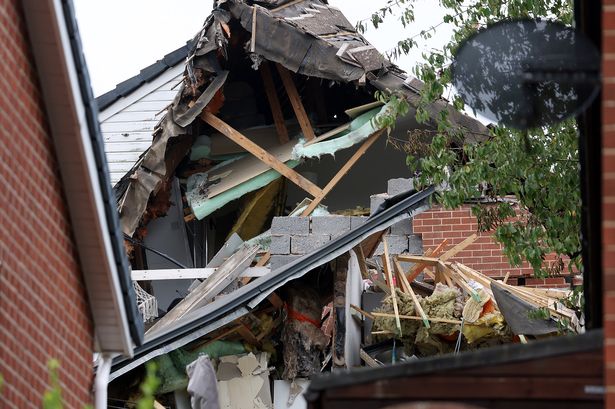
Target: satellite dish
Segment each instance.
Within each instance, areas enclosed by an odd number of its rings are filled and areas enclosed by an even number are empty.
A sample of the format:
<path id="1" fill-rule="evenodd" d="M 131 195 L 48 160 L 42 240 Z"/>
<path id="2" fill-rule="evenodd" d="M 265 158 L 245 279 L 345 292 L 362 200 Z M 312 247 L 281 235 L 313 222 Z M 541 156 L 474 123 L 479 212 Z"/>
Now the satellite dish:
<path id="1" fill-rule="evenodd" d="M 598 94 L 600 86 L 600 54 L 592 42 L 582 34 L 571 28 L 555 22 L 535 20 L 515 20 L 500 22 L 480 31 L 468 39 L 460 46 L 452 66 L 453 84 L 466 103 L 478 113 L 493 121 L 518 129 L 526 129 L 556 123 L 581 113 Z"/>

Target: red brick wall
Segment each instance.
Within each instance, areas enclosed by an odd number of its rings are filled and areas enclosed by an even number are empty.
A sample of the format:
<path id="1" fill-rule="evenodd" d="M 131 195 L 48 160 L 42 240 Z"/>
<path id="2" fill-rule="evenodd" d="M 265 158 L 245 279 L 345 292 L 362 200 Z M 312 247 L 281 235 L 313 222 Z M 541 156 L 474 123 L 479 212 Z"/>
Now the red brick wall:
<path id="1" fill-rule="evenodd" d="M 507 258 L 503 255 L 501 245 L 494 240 L 491 232 L 477 233 L 478 224 L 476 219 L 472 214 L 470 205 L 465 205 L 453 211 L 444 209 L 439 206 L 435 206 L 413 219 L 413 229 L 415 234 L 421 234 L 424 250 L 436 248 L 444 239 L 448 240 L 445 251 L 473 234 L 479 234 L 475 242 L 459 253 L 452 259 L 490 276 L 497 277 L 503 277 L 510 271 L 510 284 L 516 284 L 516 277 L 533 275 L 533 269 L 525 262 L 522 267 L 511 267 Z M 570 288 L 563 277 L 543 279 L 526 278 L 526 285 L 552 288 L 561 287 Z"/>
<path id="2" fill-rule="evenodd" d="M 603 286 L 605 365 L 605 383 L 607 390 L 606 407 L 615 407 L 615 0 L 603 0 L 603 68 L 603 86 L 602 117 L 603 124 L 602 135 L 603 153 L 602 162 L 603 170 L 602 175 L 603 201 L 602 205 L 603 217 L 602 231 L 603 247 Z"/>
<path id="3" fill-rule="evenodd" d="M 79 408 L 91 400 L 93 332 L 85 291 L 77 261 L 54 151 L 46 123 L 32 59 L 29 50 L 20 2 L 16 0 L 0 1 L 0 243 L 0 373 L 4 379 L 4 386 L 0 392 L 0 408 L 40 408 L 43 394 L 48 386 L 47 361 L 56 357 L 61 363 L 60 375 L 66 407 Z"/>

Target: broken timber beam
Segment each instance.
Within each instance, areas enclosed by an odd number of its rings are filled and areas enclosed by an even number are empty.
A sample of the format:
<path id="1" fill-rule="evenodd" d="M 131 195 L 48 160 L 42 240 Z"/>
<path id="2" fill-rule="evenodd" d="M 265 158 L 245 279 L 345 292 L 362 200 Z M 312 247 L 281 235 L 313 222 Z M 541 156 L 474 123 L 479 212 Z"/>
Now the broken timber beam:
<path id="1" fill-rule="evenodd" d="M 388 249 L 388 244 L 385 235 L 382 239 L 383 247 L 383 253 L 382 257 L 383 263 L 383 268 L 387 276 L 388 283 L 390 287 L 391 292 L 391 296 L 394 309 L 394 315 L 396 323 L 397 328 L 401 337 L 402 333 L 400 318 L 399 310 L 396 293 L 394 280 L 393 279 L 392 270 L 390 264 L 390 257 Z"/>
<path id="2" fill-rule="evenodd" d="M 305 210 L 300 214 L 303 216 L 307 216 L 311 214 L 326 196 L 349 171 L 354 165 L 365 153 L 373 144 L 384 131 L 384 128 L 370 135 L 363 143 L 352 156 L 343 166 L 331 180 L 322 190 L 320 194 L 314 197 L 314 198 Z"/>
<path id="3" fill-rule="evenodd" d="M 292 106 L 304 136 L 307 141 L 309 141 L 315 138 L 314 132 L 298 92 L 295 84 L 289 71 L 281 65 L 277 63 L 277 68 Z"/>
<path id="4" fill-rule="evenodd" d="M 473 234 L 468 237 L 458 244 L 453 247 L 447 251 L 441 256 L 438 258 L 442 261 L 447 261 L 463 250 L 474 242 L 478 238 L 477 234 Z"/>
<path id="5" fill-rule="evenodd" d="M 423 263 L 419 263 L 412 267 L 412 268 L 407 276 L 409 282 L 412 283 L 421 272 L 429 266 Z M 435 249 L 431 250 L 431 249 L 426 251 L 425 256 L 430 256 L 437 257 L 443 249 L 448 241 L 447 239 L 444 239 Z"/>
<path id="6" fill-rule="evenodd" d="M 411 297 L 415 306 L 415 311 L 419 314 L 423 321 L 423 323 L 426 328 L 430 328 L 429 320 L 420 303 L 417 297 L 409 283 L 398 260 L 394 258 L 394 264 L 397 271 L 400 277 L 402 283 L 407 292 Z"/>
<path id="7" fill-rule="evenodd" d="M 438 258 L 423 256 L 411 255 L 405 254 L 401 254 L 397 256 L 398 260 L 406 262 L 419 263 L 434 266 L 438 264 L 439 260 Z"/>
<path id="8" fill-rule="evenodd" d="M 131 277 L 132 281 L 168 280 L 179 279 L 204 279 L 210 277 L 218 268 L 189 268 L 187 269 L 162 269 L 140 270 L 131 270 Z M 270 272 L 269 268 L 263 267 L 249 267 L 239 275 L 243 278 L 250 277 L 248 278 L 260 277 Z"/>
<path id="9" fill-rule="evenodd" d="M 204 121 L 236 143 L 245 149 L 257 158 L 284 176 L 289 180 L 314 197 L 318 197 L 322 194 L 322 190 L 313 183 L 289 167 L 277 158 L 249 139 L 216 116 L 208 112 L 204 111 L 201 117 Z"/>
<path id="10" fill-rule="evenodd" d="M 289 141 L 288 131 L 286 127 L 283 114 L 277 92 L 274 83 L 270 67 L 268 61 L 263 61 L 260 66 L 259 70 L 263 81 L 267 97 L 271 110 L 279 141 L 282 144 Z"/>

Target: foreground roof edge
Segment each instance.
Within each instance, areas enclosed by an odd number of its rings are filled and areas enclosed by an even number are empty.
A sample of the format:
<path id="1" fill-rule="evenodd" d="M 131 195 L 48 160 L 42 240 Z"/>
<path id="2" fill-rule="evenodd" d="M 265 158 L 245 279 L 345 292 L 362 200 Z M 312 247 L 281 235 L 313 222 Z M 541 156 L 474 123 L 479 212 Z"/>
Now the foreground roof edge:
<path id="1" fill-rule="evenodd" d="M 489 348 L 441 356 L 436 356 L 394 365 L 387 365 L 377 368 L 364 368 L 341 371 L 315 377 L 310 384 L 305 394 L 307 401 L 313 401 L 321 391 L 347 386 L 395 378 L 414 376 L 431 373 L 457 370 L 496 364 L 528 361 L 548 357 L 562 355 L 573 352 L 585 352 L 602 348 L 603 331 L 599 329 L 581 334 L 533 341 L 527 344 L 510 344 L 500 345 Z"/>

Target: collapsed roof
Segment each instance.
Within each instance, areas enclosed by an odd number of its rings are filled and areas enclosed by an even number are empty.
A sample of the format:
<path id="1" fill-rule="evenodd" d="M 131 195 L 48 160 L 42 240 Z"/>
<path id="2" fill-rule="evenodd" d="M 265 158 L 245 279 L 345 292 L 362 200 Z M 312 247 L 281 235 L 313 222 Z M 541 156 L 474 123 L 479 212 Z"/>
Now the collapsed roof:
<path id="1" fill-rule="evenodd" d="M 320 248 L 266 275 L 255 280 L 233 292 L 193 311 L 160 330 L 146 333 L 144 344 L 135 349 L 134 357 L 130 359 L 119 357 L 114 360 L 111 376 L 111 380 L 117 378 L 152 359 L 180 348 L 216 330 L 253 311 L 272 293 L 290 281 L 301 277 L 310 271 L 363 244 L 372 246 L 377 243 L 382 232 L 394 224 L 413 217 L 429 208 L 429 201 L 435 190 L 431 187 L 420 192 L 407 192 L 386 200 L 378 210 L 361 226 L 336 238 Z"/>
<path id="2" fill-rule="evenodd" d="M 221 200 L 218 207 L 242 194 L 258 188 L 283 174 L 315 197 L 326 193 L 289 168 L 310 156 L 296 147 L 299 142 L 288 139 L 287 119 L 271 94 L 274 71 L 268 65 L 276 62 L 280 79 L 286 90 L 306 146 L 319 141 L 315 134 L 323 138 L 326 132 L 312 128 L 310 117 L 302 105 L 296 82 L 302 80 L 307 94 L 316 84 L 304 82 L 311 79 L 320 81 L 319 88 L 326 82 L 348 86 L 344 92 L 364 95 L 359 101 L 372 101 L 375 90 L 402 92 L 413 107 L 418 103 L 421 82 L 411 78 L 390 62 L 361 36 L 339 10 L 323 0 L 276 1 L 220 0 L 191 44 L 186 61 L 185 76 L 174 100 L 156 129 L 151 146 L 116 186 L 122 229 L 126 235 L 132 236 L 137 228 L 147 222 L 144 216 L 152 198 L 173 175 L 178 165 L 198 143 L 198 128 L 209 125 L 228 138 L 230 133 L 239 138 L 244 137 L 228 123 L 215 116 L 222 110 L 242 110 L 241 100 L 234 105 L 225 100 L 225 94 L 232 91 L 224 88 L 246 63 L 260 71 L 281 146 L 266 150 L 257 146 L 250 152 L 263 162 L 262 155 L 277 163 L 277 168 L 266 161 L 263 169 L 229 185 L 233 188 L 243 186 L 235 194 Z M 328 154 L 364 141 L 379 130 L 378 122 L 370 120 L 376 115 L 386 113 L 387 107 L 381 108 L 377 103 L 366 107 L 357 113 L 373 110 L 369 116 L 332 136 L 343 135 L 346 139 L 325 147 L 317 143 L 322 149 L 312 155 Z M 229 172 L 217 167 L 218 175 L 212 175 L 207 171 L 201 179 L 192 180 L 192 191 L 200 193 L 190 205 L 196 218 L 200 219 L 208 215 L 215 207 L 203 210 L 196 207 L 214 198 L 209 187 L 228 176 Z M 486 133 L 484 126 L 477 121 L 455 111 L 443 100 L 429 106 L 429 113 L 434 117 L 444 110 L 449 112 L 449 121 L 470 136 Z M 231 166 L 232 171 L 240 167 L 252 169 L 249 157 L 223 166 Z M 307 77 L 293 80 L 291 72 Z M 334 98 L 330 93 L 325 98 L 320 95 L 322 101 Z M 270 166 L 275 169 L 265 175 Z M 254 176 L 262 176 L 257 182 Z"/>

